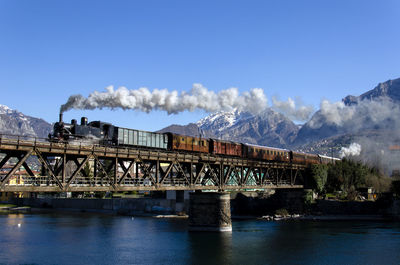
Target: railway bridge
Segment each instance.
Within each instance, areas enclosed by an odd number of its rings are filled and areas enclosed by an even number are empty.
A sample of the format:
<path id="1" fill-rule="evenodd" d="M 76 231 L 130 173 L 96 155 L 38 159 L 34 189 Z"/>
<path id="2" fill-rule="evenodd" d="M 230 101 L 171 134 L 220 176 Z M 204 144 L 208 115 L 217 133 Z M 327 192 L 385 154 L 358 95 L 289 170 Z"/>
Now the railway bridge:
<path id="1" fill-rule="evenodd" d="M 57 192 L 136 191 L 140 190 L 149 191 L 181 190 L 204 191 L 215 191 L 204 193 L 192 193 L 190 203 L 190 221 L 192 228 L 202 230 L 214 230 L 222 231 L 231 229 L 230 216 L 229 196 L 222 192 L 237 190 L 255 190 L 287 188 L 299 189 L 303 187 L 303 175 L 307 165 L 272 161 L 266 161 L 201 153 L 174 152 L 165 150 L 147 149 L 117 146 L 101 146 L 82 141 L 69 143 L 50 142 L 44 139 L 31 138 L 19 136 L 8 136 L 0 135 L 0 192 Z M 214 212 L 213 217 L 210 224 L 209 212 Z"/>
<path id="2" fill-rule="evenodd" d="M 148 191 L 177 190 L 212 190 L 225 191 L 234 190 L 292 188 L 302 188 L 302 173 L 307 166 L 299 164 L 254 160 L 237 157 L 231 157 L 200 153 L 186 153 L 126 147 L 114 147 L 101 146 L 84 142 L 63 143 L 51 142 L 41 139 L 20 137 L 0 136 L 0 192 L 61 192 L 70 191 L 74 192 L 95 191 L 127 191 L 144 190 Z"/>

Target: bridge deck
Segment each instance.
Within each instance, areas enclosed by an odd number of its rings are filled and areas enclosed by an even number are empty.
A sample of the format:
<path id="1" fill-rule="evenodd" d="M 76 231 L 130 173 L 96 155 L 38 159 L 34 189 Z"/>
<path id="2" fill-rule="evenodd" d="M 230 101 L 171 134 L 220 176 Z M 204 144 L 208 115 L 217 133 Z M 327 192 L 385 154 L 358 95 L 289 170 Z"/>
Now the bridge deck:
<path id="1" fill-rule="evenodd" d="M 202 153 L 188 153 L 125 147 L 107 147 L 79 142 L 73 144 L 51 142 L 35 139 L 24 139 L 20 137 L 13 138 L 0 136 L 0 187 L 0 191 L 58 192 L 67 191 L 119 191 L 152 190 L 232 190 L 278 188 L 302 188 L 301 174 L 307 166 L 281 162 L 253 160 L 237 157 L 220 156 Z"/>

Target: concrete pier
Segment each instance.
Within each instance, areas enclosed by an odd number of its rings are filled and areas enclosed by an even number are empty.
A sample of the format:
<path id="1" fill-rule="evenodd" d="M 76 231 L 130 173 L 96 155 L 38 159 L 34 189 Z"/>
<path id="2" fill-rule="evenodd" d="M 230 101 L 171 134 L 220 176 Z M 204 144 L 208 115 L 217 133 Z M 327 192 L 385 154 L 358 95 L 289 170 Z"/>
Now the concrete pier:
<path id="1" fill-rule="evenodd" d="M 196 192 L 190 193 L 189 216 L 189 231 L 209 231 L 228 232 L 232 231 L 231 217 L 230 206 L 230 197 L 229 193 L 219 192 Z"/>

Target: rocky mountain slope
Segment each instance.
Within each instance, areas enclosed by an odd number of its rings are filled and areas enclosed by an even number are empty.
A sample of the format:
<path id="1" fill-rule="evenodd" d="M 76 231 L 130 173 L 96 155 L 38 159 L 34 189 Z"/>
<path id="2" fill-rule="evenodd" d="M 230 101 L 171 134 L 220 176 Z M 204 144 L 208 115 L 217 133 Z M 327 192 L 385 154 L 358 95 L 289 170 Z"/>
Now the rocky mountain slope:
<path id="1" fill-rule="evenodd" d="M 348 106 L 352 105 L 357 104 L 357 102 L 364 100 L 373 100 L 379 98 L 386 97 L 398 102 L 400 102 L 400 78 L 393 80 L 389 80 L 383 83 L 379 83 L 375 88 L 359 96 L 354 96 L 350 95 L 344 98 L 343 100 L 344 104 L 348 105 Z"/>
<path id="2" fill-rule="evenodd" d="M 51 125 L 42 119 L 31 117 L 23 114 L 4 105 L 0 105 L 0 134 L 19 135 L 30 136 L 35 137 L 46 138 L 48 134 L 51 130 Z"/>
<path id="3" fill-rule="evenodd" d="M 340 135 L 365 133 L 368 131 L 395 131 L 400 129 L 400 79 L 395 79 L 379 84 L 373 89 L 359 96 L 348 96 L 343 99 L 342 102 L 334 103 L 323 101 L 321 105 L 321 109 L 315 113 L 311 119 L 300 129 L 293 145 L 297 146 L 314 143 L 327 138 L 340 136 Z"/>
<path id="4" fill-rule="evenodd" d="M 173 132 L 177 134 L 184 135 L 196 136 L 200 136 L 201 134 L 200 128 L 195 124 L 193 123 L 191 123 L 187 125 L 178 125 L 174 124 L 160 130 L 158 132 L 162 133 L 167 132 Z"/>
<path id="5" fill-rule="evenodd" d="M 342 154 L 342 147 L 347 147 L 353 144 L 360 145 L 360 151 L 357 158 L 371 166 L 375 167 L 387 175 L 391 175 L 394 170 L 399 170 L 400 156 L 399 151 L 395 147 L 400 145 L 400 79 L 395 79 L 379 84 L 373 89 L 359 96 L 347 96 L 339 103 L 325 103 L 321 104 L 321 109 L 301 128 L 295 141 L 293 148 L 301 151 L 332 155 L 338 157 Z"/>
<path id="6" fill-rule="evenodd" d="M 290 142 L 294 139 L 298 131 L 298 127 L 291 121 L 283 115 L 272 110 L 272 109 L 268 109 L 258 115 L 254 115 L 248 112 L 235 111 L 225 112 L 218 112 L 210 115 L 202 119 L 195 124 L 191 124 L 184 126 L 170 126 L 161 130 L 163 132 L 168 131 L 178 133 L 186 132 L 187 135 L 197 136 L 201 134 L 204 137 L 209 137 L 226 140 L 270 146 L 281 147 L 287 147 Z"/>

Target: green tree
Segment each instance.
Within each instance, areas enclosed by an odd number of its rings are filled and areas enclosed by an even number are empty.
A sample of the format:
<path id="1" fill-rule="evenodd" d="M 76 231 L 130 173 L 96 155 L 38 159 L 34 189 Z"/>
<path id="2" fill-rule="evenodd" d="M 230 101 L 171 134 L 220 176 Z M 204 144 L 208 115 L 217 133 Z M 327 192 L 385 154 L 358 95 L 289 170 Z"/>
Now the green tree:
<path id="1" fill-rule="evenodd" d="M 316 164 L 311 166 L 311 175 L 314 183 L 314 187 L 317 192 L 320 193 L 324 193 L 325 191 L 325 186 L 327 182 L 328 174 L 328 166 L 324 164 Z"/>
<path id="2" fill-rule="evenodd" d="M 373 187 L 376 191 L 381 192 L 388 191 L 391 183 L 390 179 L 380 174 L 378 170 L 369 167 L 365 165 L 358 161 L 343 159 L 342 161 L 338 161 L 334 164 L 328 165 L 328 174 L 326 186 L 327 192 L 342 191 L 348 194 L 352 193 L 354 195 L 356 192 L 356 190 L 362 187 Z"/>

